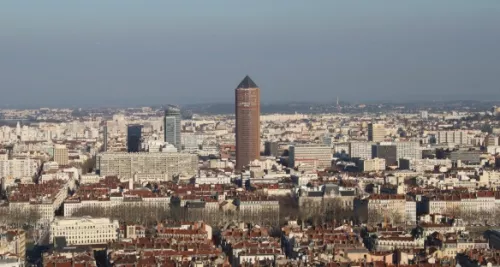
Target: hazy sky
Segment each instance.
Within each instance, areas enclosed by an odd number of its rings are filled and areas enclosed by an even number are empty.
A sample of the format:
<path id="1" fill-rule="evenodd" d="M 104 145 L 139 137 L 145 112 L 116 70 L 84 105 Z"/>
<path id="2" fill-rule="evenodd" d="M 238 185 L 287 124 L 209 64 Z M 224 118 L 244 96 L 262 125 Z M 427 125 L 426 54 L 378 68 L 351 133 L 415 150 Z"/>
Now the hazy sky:
<path id="1" fill-rule="evenodd" d="M 383 100 L 442 99 L 448 96 L 461 99 L 500 99 L 500 0 L 415 0 L 411 1 L 393 0 L 340 1 L 330 0 L 215 0 L 143 1 L 133 0 L 37 1 L 1 0 L 0 5 L 0 104 L 50 106 L 178 104 L 234 101 L 234 88 L 247 73 L 261 88 L 262 102 L 305 101 L 332 101 L 338 96 L 341 100 L 356 101 Z"/>

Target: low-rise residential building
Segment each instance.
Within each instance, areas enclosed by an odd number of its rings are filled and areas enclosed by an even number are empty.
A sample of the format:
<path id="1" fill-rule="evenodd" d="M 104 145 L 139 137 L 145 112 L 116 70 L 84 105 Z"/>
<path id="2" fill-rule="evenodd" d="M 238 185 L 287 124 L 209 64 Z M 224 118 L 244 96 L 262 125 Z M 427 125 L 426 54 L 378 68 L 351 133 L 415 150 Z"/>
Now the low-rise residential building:
<path id="1" fill-rule="evenodd" d="M 8 195 L 9 205 L 9 209 L 21 212 L 26 213 L 30 210 L 36 210 L 40 215 L 39 224 L 49 224 L 54 218 L 55 212 L 62 204 L 68 193 L 68 182 L 60 180 L 51 180 L 46 183 L 40 184 L 19 184 L 16 190 L 11 191 Z"/>
<path id="2" fill-rule="evenodd" d="M 24 230 L 16 229 L 12 229 L 0 228 L 0 255 L 9 253 L 14 255 L 21 260 L 24 261 L 26 254 L 26 233 Z"/>
<path id="3" fill-rule="evenodd" d="M 409 236 L 383 236 L 376 239 L 375 243 L 375 247 L 377 251 L 392 251 L 395 249 L 424 249 L 425 238 L 416 238 Z"/>
<path id="4" fill-rule="evenodd" d="M 51 252 L 44 253 L 42 257 L 43 266 L 67 266 L 96 267 L 97 264 L 93 254 L 91 251 L 87 252 L 74 251 L 68 248 L 67 250 Z"/>

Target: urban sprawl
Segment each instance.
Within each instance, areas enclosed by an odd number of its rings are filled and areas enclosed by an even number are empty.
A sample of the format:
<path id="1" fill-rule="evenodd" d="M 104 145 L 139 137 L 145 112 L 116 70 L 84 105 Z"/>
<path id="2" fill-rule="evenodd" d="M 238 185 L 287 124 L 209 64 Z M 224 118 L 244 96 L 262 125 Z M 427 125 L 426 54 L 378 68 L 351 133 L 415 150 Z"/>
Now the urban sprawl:
<path id="1" fill-rule="evenodd" d="M 234 114 L 187 113 L 179 106 L 103 109 L 0 109 L 0 266 L 322 266 L 500 266 L 500 149 L 500 109 L 493 105 L 485 109 L 456 105 L 452 108 L 412 105 L 412 108 L 378 105 L 335 103 L 331 112 L 261 113 L 260 87 L 247 75 L 235 89 Z"/>

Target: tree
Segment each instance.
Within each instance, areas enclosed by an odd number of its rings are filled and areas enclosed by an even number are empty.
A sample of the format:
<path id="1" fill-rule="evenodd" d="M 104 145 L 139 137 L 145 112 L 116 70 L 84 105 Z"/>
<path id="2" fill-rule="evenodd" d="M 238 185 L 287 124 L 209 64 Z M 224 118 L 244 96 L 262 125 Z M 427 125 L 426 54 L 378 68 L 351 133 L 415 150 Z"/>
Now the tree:
<path id="1" fill-rule="evenodd" d="M 405 213 L 404 220 L 406 225 L 413 225 L 417 222 L 415 222 L 413 217 L 409 214 Z"/>
<path id="2" fill-rule="evenodd" d="M 323 207 L 324 203 L 322 200 L 319 200 L 315 201 L 311 199 L 305 199 L 301 204 L 299 208 L 299 218 L 303 221 L 309 221 L 313 224 L 319 224 L 323 219 L 324 221 L 324 214 L 322 213 L 324 209 Z"/>
<path id="3" fill-rule="evenodd" d="M 374 209 L 370 209 L 368 210 L 368 214 L 367 223 L 370 224 L 376 224 L 381 222 L 384 220 L 384 216 L 383 215 L 379 210 Z"/>
<path id="4" fill-rule="evenodd" d="M 493 129 L 489 123 L 482 125 L 481 130 L 483 132 L 491 134 L 493 131 Z"/>
<path id="5" fill-rule="evenodd" d="M 461 218 L 461 217 L 463 214 L 462 210 L 457 206 L 451 206 L 453 207 L 446 208 L 444 212 L 444 214 L 449 215 L 455 218 Z"/>
<path id="6" fill-rule="evenodd" d="M 137 224 L 146 225 L 154 225 L 158 222 L 170 218 L 170 212 L 168 208 L 141 204 L 136 205 L 132 205 L 122 204 L 110 208 L 92 207 L 83 207 L 75 211 L 72 216 L 108 217 L 112 219 L 115 219 L 123 223 Z"/>
<path id="7" fill-rule="evenodd" d="M 413 228 L 411 232 L 412 237 L 416 239 L 423 237 L 423 235 L 424 229 L 420 226 L 416 226 L 418 227 Z"/>
<path id="8" fill-rule="evenodd" d="M 25 222 L 28 227 L 31 227 L 35 225 L 41 218 L 41 214 L 38 208 L 30 208 L 26 213 L 26 220 Z"/>
<path id="9" fill-rule="evenodd" d="M 389 218 L 392 224 L 394 225 L 398 225 L 402 223 L 404 218 L 399 210 L 391 210 L 389 216 Z"/>
<path id="10" fill-rule="evenodd" d="M 500 222 L 500 207 L 498 207 L 494 210 L 492 218 L 495 222 Z"/>
<path id="11" fill-rule="evenodd" d="M 463 222 L 469 223 L 467 224 L 479 223 L 482 218 L 479 217 L 479 211 L 471 210 L 467 210 L 460 212 L 459 216 L 465 221 Z"/>
<path id="12" fill-rule="evenodd" d="M 84 162 L 81 167 L 82 169 L 82 173 L 85 174 L 92 172 L 92 171 L 95 167 L 96 162 L 96 158 L 95 157 L 91 157 Z"/>
<path id="13" fill-rule="evenodd" d="M 344 221 L 348 221 L 352 220 L 355 216 L 354 215 L 354 210 L 347 208 L 342 205 L 342 199 L 338 197 L 333 198 L 323 198 L 323 215 L 327 221 L 334 221 L 339 223 L 343 223 Z"/>
<path id="14" fill-rule="evenodd" d="M 342 207 L 341 202 L 339 198 L 326 199 L 324 198 L 322 204 L 325 218 L 327 221 L 338 220 L 338 219 L 343 220 L 338 216 L 340 215 L 342 211 Z"/>
<path id="15" fill-rule="evenodd" d="M 284 223 L 289 220 L 295 220 L 299 219 L 300 214 L 299 213 L 299 206 L 297 200 L 289 196 L 279 198 L 280 212 L 280 224 Z"/>
<path id="16" fill-rule="evenodd" d="M 490 212 L 486 210 L 482 209 L 479 211 L 478 212 L 478 216 L 476 217 L 483 221 L 485 225 L 487 224 L 491 224 L 491 223 L 496 221 L 495 218 L 495 212 Z"/>
<path id="17" fill-rule="evenodd" d="M 31 207 L 27 209 L 22 209 L 18 207 L 7 207 L 5 208 L 0 208 L 0 223 L 4 224 L 9 225 L 16 228 L 22 228 L 26 230 L 33 228 L 39 221 L 41 219 L 41 215 L 37 207 Z"/>
<path id="18" fill-rule="evenodd" d="M 1 208 L 0 209 L 0 224 L 8 224 L 7 221 L 8 223 L 9 215 L 9 211 L 8 207 L 3 207 Z"/>

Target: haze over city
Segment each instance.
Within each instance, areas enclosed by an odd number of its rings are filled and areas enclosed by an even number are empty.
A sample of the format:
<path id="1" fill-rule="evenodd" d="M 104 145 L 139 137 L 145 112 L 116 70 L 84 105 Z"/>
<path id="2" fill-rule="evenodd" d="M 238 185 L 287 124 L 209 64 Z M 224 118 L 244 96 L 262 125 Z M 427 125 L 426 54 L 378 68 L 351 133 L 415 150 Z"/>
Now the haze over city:
<path id="1" fill-rule="evenodd" d="M 243 76 L 249 74 L 262 88 L 262 103 L 297 101 L 335 101 L 336 97 L 346 101 L 398 101 L 459 99 L 498 100 L 500 64 L 498 46 L 500 39 L 500 1 L 464 1 L 458 0 L 436 1 L 335 1 L 329 0 L 307 1 L 292 0 L 266 1 L 99 1 L 83 1 L 75 2 L 48 0 L 25 3 L 21 1 L 3 1 L 0 5 L 0 106 L 112 106 L 205 103 L 230 103 L 234 100 L 233 91 Z"/>
<path id="2" fill-rule="evenodd" d="M 203 0 L 181 1 L 155 0 L 17 1 L 0 0 L 0 267 L 102 267 L 145 266 L 234 267 L 316 267 L 320 266 L 365 267 L 495 267 L 500 265 L 500 0 L 412 0 L 341 1 L 331 0 Z"/>

